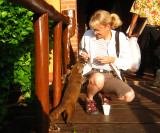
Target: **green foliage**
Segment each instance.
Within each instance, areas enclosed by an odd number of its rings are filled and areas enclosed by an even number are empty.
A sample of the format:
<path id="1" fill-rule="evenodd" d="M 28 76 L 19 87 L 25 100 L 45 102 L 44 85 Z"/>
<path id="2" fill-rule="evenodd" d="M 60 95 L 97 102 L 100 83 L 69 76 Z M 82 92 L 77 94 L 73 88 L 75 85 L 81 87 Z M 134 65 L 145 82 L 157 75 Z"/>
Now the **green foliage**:
<path id="1" fill-rule="evenodd" d="M 2 121 L 4 116 L 7 112 L 7 107 L 9 95 L 12 93 L 17 93 L 17 89 L 18 91 L 18 95 L 20 91 L 24 98 L 25 98 L 25 102 L 29 103 L 33 101 L 34 100 L 35 78 L 35 69 L 34 42 L 33 18 L 33 12 L 30 11 L 22 7 L 18 6 L 11 2 L 11 0 L 0 0 L 0 124 Z M 54 22 L 51 20 L 49 20 L 49 32 L 50 38 L 49 36 L 50 47 L 52 50 L 53 46 L 53 32 Z"/>
<path id="2" fill-rule="evenodd" d="M 28 90 L 23 88 L 25 85 L 25 88 L 30 86 L 28 82 L 30 82 L 31 78 L 31 52 L 33 52 L 34 44 L 33 39 L 34 41 L 33 34 L 33 21 L 32 23 L 33 16 L 32 18 L 33 13 L 24 8 L 13 5 L 11 2 L 5 0 L 1 0 L 0 3 L 0 26 L 1 24 L 0 31 L 0 58 L 1 56 L 0 66 L 1 70 L 4 70 L 1 76 L 1 87 L 8 88 L 10 88 L 10 83 L 20 83 L 22 86 L 22 90 L 24 91 Z"/>
<path id="3" fill-rule="evenodd" d="M 26 9 L 13 4 L 13 3 L 7 0 L 0 0 L 0 105 L 4 105 L 7 101 L 7 96 L 9 95 L 9 91 L 15 88 L 12 88 L 13 85 L 18 84 L 21 86 L 20 88 L 24 98 L 30 99 L 31 98 L 31 94 L 34 90 L 34 61 L 35 63 L 34 54 L 34 41 L 33 18 L 33 12 L 30 11 Z M 5 114 L 7 110 L 4 106 L 0 106 L 0 114 Z"/>

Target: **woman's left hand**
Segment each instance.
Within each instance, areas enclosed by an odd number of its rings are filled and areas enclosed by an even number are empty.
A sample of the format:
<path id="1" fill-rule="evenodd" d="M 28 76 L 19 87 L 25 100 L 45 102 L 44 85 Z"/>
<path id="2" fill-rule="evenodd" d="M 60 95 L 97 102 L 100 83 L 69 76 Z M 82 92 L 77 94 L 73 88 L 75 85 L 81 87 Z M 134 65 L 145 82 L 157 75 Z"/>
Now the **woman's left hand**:
<path id="1" fill-rule="evenodd" d="M 97 56 L 96 59 L 98 61 L 103 64 L 105 64 L 114 63 L 114 62 L 116 58 L 115 57 L 107 56 L 100 56 L 102 57 Z"/>

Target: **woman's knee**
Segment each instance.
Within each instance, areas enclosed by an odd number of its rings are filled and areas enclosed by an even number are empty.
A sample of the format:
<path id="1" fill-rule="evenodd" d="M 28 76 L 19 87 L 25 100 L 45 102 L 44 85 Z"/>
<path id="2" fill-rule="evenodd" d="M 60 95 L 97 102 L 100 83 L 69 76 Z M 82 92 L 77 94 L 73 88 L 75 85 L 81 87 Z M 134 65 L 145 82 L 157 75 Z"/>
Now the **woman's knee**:
<path id="1" fill-rule="evenodd" d="M 135 95 L 135 94 L 132 88 L 131 87 L 131 91 L 127 92 L 124 96 L 125 98 L 125 102 L 130 102 L 134 99 Z"/>
<path id="2" fill-rule="evenodd" d="M 95 73 L 90 80 L 91 83 L 95 85 L 100 89 L 102 89 L 104 85 L 104 78 L 105 78 L 103 74 L 99 73 Z"/>

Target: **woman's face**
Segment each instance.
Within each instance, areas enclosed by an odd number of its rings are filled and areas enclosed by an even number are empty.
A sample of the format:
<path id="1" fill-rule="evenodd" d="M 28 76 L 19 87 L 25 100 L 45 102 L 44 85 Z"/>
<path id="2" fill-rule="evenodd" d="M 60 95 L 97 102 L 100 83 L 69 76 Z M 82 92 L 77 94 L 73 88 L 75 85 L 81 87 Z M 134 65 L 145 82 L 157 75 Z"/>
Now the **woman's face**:
<path id="1" fill-rule="evenodd" d="M 100 25 L 100 27 L 96 29 L 93 29 L 94 31 L 95 36 L 99 39 L 104 39 L 105 41 L 108 35 L 109 32 L 110 34 L 110 25 L 104 26 L 105 25 Z"/>

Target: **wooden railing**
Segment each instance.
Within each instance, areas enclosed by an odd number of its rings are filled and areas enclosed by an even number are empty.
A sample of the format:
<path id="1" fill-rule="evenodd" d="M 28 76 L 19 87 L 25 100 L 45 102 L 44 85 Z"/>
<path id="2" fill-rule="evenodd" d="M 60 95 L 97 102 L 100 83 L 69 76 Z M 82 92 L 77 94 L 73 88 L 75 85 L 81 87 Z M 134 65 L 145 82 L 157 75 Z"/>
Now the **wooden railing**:
<path id="1" fill-rule="evenodd" d="M 53 108 L 57 106 L 59 104 L 61 97 L 61 75 L 69 72 L 68 65 L 72 62 L 70 54 L 71 52 L 70 38 L 75 34 L 75 11 L 73 10 L 68 10 L 64 11 L 61 13 L 55 10 L 55 8 L 43 0 L 14 0 L 14 2 L 16 2 L 22 6 L 34 12 L 35 13 L 34 18 L 35 43 L 35 61 L 36 59 L 35 66 L 35 89 L 37 100 L 37 106 L 36 110 L 37 118 L 36 125 L 37 123 L 37 133 L 45 133 L 49 132 L 49 38 L 48 19 L 50 19 L 56 22 L 57 22 L 57 24 L 54 28 L 54 34 L 53 63 Z M 63 64 L 60 63 L 62 62 Z"/>

